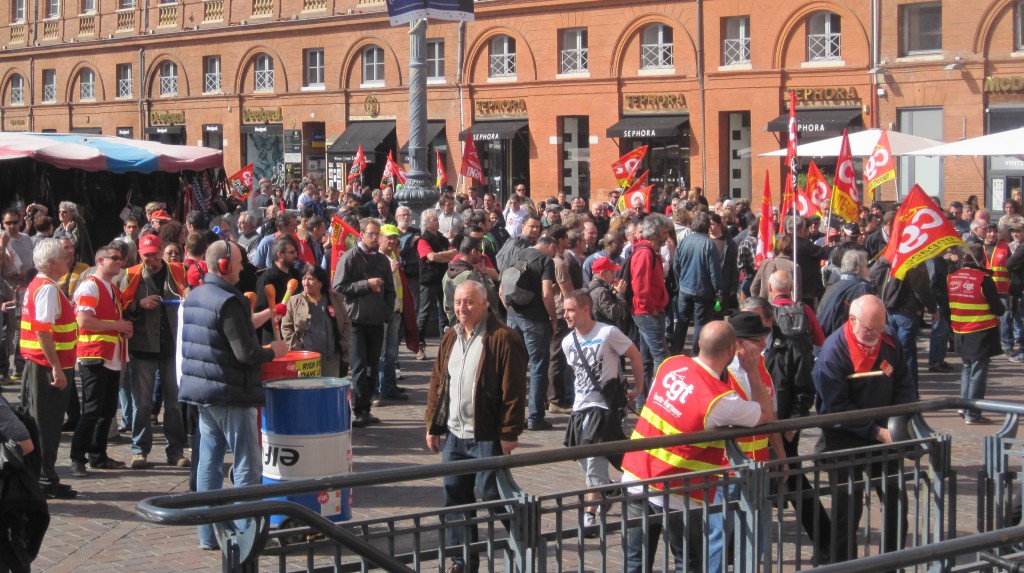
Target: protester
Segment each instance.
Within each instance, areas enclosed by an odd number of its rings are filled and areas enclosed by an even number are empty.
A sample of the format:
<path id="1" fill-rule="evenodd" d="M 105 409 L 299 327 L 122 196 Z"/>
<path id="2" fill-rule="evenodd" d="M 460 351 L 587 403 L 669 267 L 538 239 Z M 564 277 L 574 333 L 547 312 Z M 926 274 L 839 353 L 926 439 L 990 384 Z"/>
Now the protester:
<path id="1" fill-rule="evenodd" d="M 342 296 L 330 290 L 328 272 L 319 267 L 308 265 L 301 278 L 302 291 L 291 296 L 285 305 L 285 312 L 280 325 L 281 337 L 288 345 L 288 349 L 315 352 L 320 355 L 321 375 L 327 377 L 345 376 L 349 362 L 351 322 Z"/>

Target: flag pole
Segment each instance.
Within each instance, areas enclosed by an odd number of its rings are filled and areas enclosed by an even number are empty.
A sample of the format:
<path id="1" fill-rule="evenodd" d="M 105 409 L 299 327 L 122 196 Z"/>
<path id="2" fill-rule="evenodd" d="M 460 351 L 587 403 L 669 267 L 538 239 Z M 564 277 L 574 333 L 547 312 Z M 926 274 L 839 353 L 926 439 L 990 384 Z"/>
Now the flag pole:
<path id="1" fill-rule="evenodd" d="M 797 203 L 798 197 L 797 172 L 797 158 L 798 136 L 796 117 L 796 91 L 791 89 L 790 94 L 789 123 L 788 160 L 790 173 L 793 226 L 792 233 L 793 261 L 793 281 L 792 298 L 795 304 L 799 302 L 799 283 L 797 279 L 798 243 L 797 231 L 798 227 L 798 210 Z"/>

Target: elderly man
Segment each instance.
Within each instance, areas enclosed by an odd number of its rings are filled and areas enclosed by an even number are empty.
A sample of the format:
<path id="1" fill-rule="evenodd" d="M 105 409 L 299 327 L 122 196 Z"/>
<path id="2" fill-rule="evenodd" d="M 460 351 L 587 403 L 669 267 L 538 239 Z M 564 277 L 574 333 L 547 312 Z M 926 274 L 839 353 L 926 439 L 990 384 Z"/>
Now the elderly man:
<path id="1" fill-rule="evenodd" d="M 818 307 L 818 315 L 819 323 L 826 337 L 844 326 L 848 318 L 850 306 L 854 300 L 866 294 L 874 294 L 875 289 L 873 284 L 867 280 L 869 269 L 866 251 L 858 250 L 848 250 L 843 254 L 839 269 L 838 280 L 827 287 Z"/>
<path id="2" fill-rule="evenodd" d="M 441 451 L 442 435 L 444 439 L 443 463 L 509 454 L 516 448 L 525 423 L 527 350 L 519 336 L 489 313 L 485 288 L 478 282 L 467 280 L 456 288 L 454 306 L 458 322 L 443 336 L 430 380 L 425 415 L 427 448 L 436 454 Z M 474 474 L 447 476 L 443 479 L 445 507 L 475 503 L 474 486 L 484 501 L 499 500 L 496 471 L 485 471 Z M 467 544 L 478 541 L 477 526 L 454 526 L 446 529 L 447 546 L 462 548 L 461 556 L 454 558 L 450 571 L 461 573 L 469 565 L 469 570 L 475 571 L 479 560 L 477 553 L 469 554 Z M 465 538 L 469 528 L 469 541 Z"/>
<path id="3" fill-rule="evenodd" d="M 440 231 L 438 215 L 431 210 L 424 210 L 421 214 L 422 233 L 417 243 L 417 251 L 419 255 L 419 299 L 417 321 L 420 345 L 416 356 L 418 360 L 426 360 L 425 341 L 428 321 L 432 309 L 438 314 L 438 331 L 441 336 L 448 326 L 448 319 L 443 309 L 444 304 L 442 282 L 450 262 L 458 253 L 457 249 L 452 249 L 448 238 Z M 451 202 L 451 198 L 442 198 L 442 205 Z"/>
<path id="4" fill-rule="evenodd" d="M 673 226 L 670 220 L 663 215 L 653 214 L 645 218 L 642 224 L 641 237 L 634 241 L 629 257 L 629 276 L 623 276 L 632 289 L 633 295 L 630 302 L 628 291 L 626 296 L 640 340 L 640 349 L 644 357 L 645 391 L 650 390 L 651 386 L 647 384 L 656 368 L 669 356 L 665 341 L 666 328 L 665 315 L 669 300 L 664 274 L 664 263 L 660 252 L 662 247 L 669 239 Z"/>
<path id="5" fill-rule="evenodd" d="M 848 322 L 827 339 L 811 374 L 820 398 L 818 413 L 828 414 L 910 403 L 917 401 L 917 389 L 903 355 L 903 349 L 886 325 L 886 308 L 881 299 L 873 295 L 865 295 L 852 302 Z M 866 468 L 872 478 L 870 482 L 883 505 L 883 552 L 897 551 L 903 547 L 907 530 L 907 497 L 898 461 L 855 465 L 831 472 L 829 483 L 834 484 L 832 528 L 837 533 L 832 548 L 832 562 L 841 562 L 856 558 L 856 548 L 847 532 L 856 530 L 864 509 L 862 475 Z M 836 424 L 824 428 L 822 437 L 825 451 L 835 451 L 893 442 L 886 418 Z M 867 454 L 857 454 L 854 459 L 864 459 Z"/>
<path id="6" fill-rule="evenodd" d="M 257 246 L 261 238 L 257 231 L 257 219 L 251 212 L 245 211 L 239 215 L 238 222 L 238 244 L 244 251 L 245 255 L 251 253 Z"/>

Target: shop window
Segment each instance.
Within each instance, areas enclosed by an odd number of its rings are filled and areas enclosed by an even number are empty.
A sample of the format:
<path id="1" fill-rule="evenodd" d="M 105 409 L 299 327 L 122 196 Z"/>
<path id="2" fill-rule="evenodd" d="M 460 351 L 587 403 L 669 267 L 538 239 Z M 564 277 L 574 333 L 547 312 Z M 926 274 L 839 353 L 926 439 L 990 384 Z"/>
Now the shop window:
<path id="1" fill-rule="evenodd" d="M 1024 0 L 1018 0 L 1015 5 L 1014 10 L 1014 48 L 1016 51 L 1020 51 L 1024 50 Z"/>
<path id="2" fill-rule="evenodd" d="M 514 77 L 517 75 L 516 60 L 516 40 L 512 37 L 503 35 L 493 39 L 490 45 L 490 54 L 489 77 L 493 78 L 508 77 Z"/>
<path id="3" fill-rule="evenodd" d="M 363 49 L 363 78 L 362 85 L 383 85 L 385 81 L 385 72 L 384 53 L 383 49 L 377 46 L 369 46 Z"/>
<path id="4" fill-rule="evenodd" d="M 569 116 L 559 118 L 561 129 L 560 128 L 561 156 L 562 160 L 561 169 L 561 190 L 569 197 L 583 197 L 588 200 L 590 196 L 590 139 L 589 116 Z"/>
<path id="5" fill-rule="evenodd" d="M 428 80 L 444 80 L 445 74 L 444 39 L 433 39 L 427 41 L 426 62 L 427 76 Z"/>
<path id="6" fill-rule="evenodd" d="M 222 81 L 221 60 L 220 56 L 207 56 L 203 58 L 204 74 L 204 93 L 221 93 L 222 87 Z"/>
<path id="7" fill-rule="evenodd" d="M 81 7 L 81 13 L 85 14 L 96 13 L 96 0 L 82 0 Z"/>
<path id="8" fill-rule="evenodd" d="M 133 89 L 132 68 L 131 64 L 118 64 L 116 68 L 117 82 L 117 98 L 131 98 L 133 94 Z"/>
<path id="9" fill-rule="evenodd" d="M 739 16 L 725 19 L 725 34 L 723 42 L 723 65 L 750 64 L 750 16 Z"/>
<path id="10" fill-rule="evenodd" d="M 60 0 L 47 0 L 46 5 L 46 18 L 51 19 L 60 17 Z"/>
<path id="11" fill-rule="evenodd" d="M 841 60 L 841 19 L 839 15 L 831 12 L 819 12 L 812 15 L 808 21 L 807 38 L 807 62 Z"/>
<path id="12" fill-rule="evenodd" d="M 79 100 L 95 100 L 95 73 L 90 69 L 86 68 L 81 71 L 79 78 Z"/>
<path id="13" fill-rule="evenodd" d="M 14 75 L 11 80 L 10 89 L 10 103 L 13 105 L 22 105 L 25 103 L 24 82 L 23 76 L 19 75 Z"/>
<path id="14" fill-rule="evenodd" d="M 914 184 L 918 184 L 931 196 L 943 198 L 943 170 L 942 159 L 938 157 L 910 156 L 900 157 L 899 176 L 899 189 L 910 189 Z M 898 131 L 907 134 L 939 140 L 943 140 L 943 108 L 907 108 L 897 110 Z"/>
<path id="15" fill-rule="evenodd" d="M 588 32 L 586 28 L 562 30 L 562 47 L 560 55 L 560 74 L 576 74 L 588 72 L 589 67 L 588 48 Z"/>
<path id="16" fill-rule="evenodd" d="M 12 22 L 16 23 L 25 22 L 26 4 L 26 0 L 14 0 L 12 7 Z"/>
<path id="17" fill-rule="evenodd" d="M 673 31 L 671 27 L 661 24 L 656 24 L 645 27 L 641 36 L 641 69 L 668 69 L 674 67 Z"/>
<path id="18" fill-rule="evenodd" d="M 42 101 L 45 103 L 51 103 L 56 102 L 56 70 L 52 69 L 47 69 L 42 71 Z"/>
<path id="19" fill-rule="evenodd" d="M 906 5 L 902 6 L 903 55 L 912 55 L 939 52 L 942 48 L 942 16 L 941 3 L 923 3 Z"/>
<path id="20" fill-rule="evenodd" d="M 254 68 L 255 69 L 254 84 L 254 91 L 259 92 L 273 92 L 275 88 L 274 67 L 274 63 L 272 58 L 264 53 L 256 57 Z"/>
<path id="21" fill-rule="evenodd" d="M 178 78 L 177 67 L 175 63 L 166 60 L 160 67 L 160 95 L 163 97 L 171 97 L 178 95 Z"/>
<path id="22" fill-rule="evenodd" d="M 304 87 L 311 88 L 324 88 L 324 51 L 321 47 L 320 49 L 311 49 L 305 50 L 304 64 L 305 68 L 304 79 Z"/>

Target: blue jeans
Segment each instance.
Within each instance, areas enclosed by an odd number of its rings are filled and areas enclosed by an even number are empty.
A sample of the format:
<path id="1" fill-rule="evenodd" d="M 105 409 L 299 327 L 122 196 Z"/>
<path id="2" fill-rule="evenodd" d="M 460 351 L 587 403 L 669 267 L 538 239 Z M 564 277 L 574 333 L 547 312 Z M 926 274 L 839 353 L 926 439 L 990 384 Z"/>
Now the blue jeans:
<path id="1" fill-rule="evenodd" d="M 929 367 L 937 367 L 945 360 L 948 350 L 948 341 L 951 333 L 949 320 L 945 314 L 940 312 L 932 314 L 932 327 L 929 342 L 929 353 L 928 363 Z"/>
<path id="2" fill-rule="evenodd" d="M 354 414 L 368 413 L 372 407 L 373 394 L 378 382 L 378 368 L 381 361 L 381 356 L 384 339 L 384 325 L 358 324 L 354 322 L 352 326 L 350 348 L 352 392 L 352 409 Z"/>
<path id="3" fill-rule="evenodd" d="M 722 571 L 722 567 L 726 548 L 726 540 L 732 536 L 734 521 L 737 517 L 744 519 L 743 515 L 738 513 L 738 509 L 730 509 L 728 517 L 721 511 L 709 515 L 708 548 L 709 560 L 707 571 L 711 573 Z M 766 552 L 770 517 L 770 512 L 763 511 L 759 513 L 758 534 L 759 549 L 758 564 Z M 740 499 L 740 489 L 738 484 L 729 485 L 728 501 L 734 501 Z M 726 501 L 723 497 L 724 491 L 722 487 L 717 487 L 715 493 L 714 505 L 722 505 Z M 758 570 L 758 566 L 746 567 L 740 566 L 740 562 L 735 562 L 734 571 Z"/>
<path id="4" fill-rule="evenodd" d="M 1000 317 L 1000 332 L 1002 348 L 1012 350 L 1014 341 L 1013 319 L 1013 315 L 1011 303 L 1011 299 L 1009 295 L 999 295 L 1006 311 Z"/>
<path id="5" fill-rule="evenodd" d="M 648 513 L 648 534 L 645 538 L 641 523 L 627 529 L 627 539 L 626 572 L 631 573 L 640 573 L 645 570 L 643 562 L 644 542 L 647 550 L 646 570 L 652 572 L 657 549 L 662 539 L 662 528 L 668 526 L 668 543 L 674 559 L 674 571 L 681 573 L 689 560 L 689 571 L 700 571 L 702 536 L 700 523 L 692 523 L 688 531 L 681 512 L 669 514 L 665 521 L 661 507 L 653 505 L 642 499 L 628 501 L 627 514 L 629 519 L 639 518 Z M 688 555 L 684 551 L 684 535 L 688 536 Z"/>
<path id="6" fill-rule="evenodd" d="M 696 356 L 699 348 L 699 335 L 703 326 L 714 319 L 714 311 L 715 299 L 711 297 L 697 297 L 683 293 L 678 294 L 679 323 L 677 331 L 673 333 L 672 346 L 672 354 L 680 354 L 684 348 L 688 325 L 693 324 L 692 347 L 692 355 Z"/>
<path id="7" fill-rule="evenodd" d="M 549 322 L 534 320 L 510 313 L 508 317 L 508 326 L 517 332 L 522 337 L 527 348 L 530 364 L 530 382 L 528 402 L 530 421 L 542 421 L 545 415 L 548 384 L 548 372 L 550 360 L 549 346 L 553 333 Z"/>
<path id="8" fill-rule="evenodd" d="M 893 329 L 902 348 L 906 365 L 914 383 L 915 395 L 918 389 L 918 366 L 916 340 L 920 327 L 920 319 L 916 314 L 900 313 L 890 313 L 888 316 L 890 325 Z"/>
<path id="9" fill-rule="evenodd" d="M 641 396 L 641 400 L 645 398 L 656 369 L 669 355 L 665 342 L 665 317 L 663 313 L 653 315 L 634 315 L 633 319 L 639 333 L 640 343 L 639 348 L 644 360 L 644 391 Z"/>
<path id="10" fill-rule="evenodd" d="M 259 437 L 256 407 L 247 407 L 204 405 L 199 407 L 200 458 L 197 473 L 197 492 L 222 489 L 224 478 L 224 459 L 226 451 L 230 450 L 233 455 L 232 473 L 234 486 L 255 485 L 262 481 L 262 453 Z M 213 525 L 201 525 L 199 529 L 200 544 L 209 547 L 218 546 Z M 236 529 L 240 530 L 246 528 L 246 520 L 235 522 Z"/>
<path id="11" fill-rule="evenodd" d="M 132 436 L 131 454 L 149 455 L 152 448 L 152 426 L 151 421 L 153 390 L 156 374 L 159 369 L 162 379 L 171 381 L 176 380 L 174 357 L 160 360 L 132 358 L 131 364 L 129 388 L 133 407 L 133 413 L 131 426 Z M 178 384 L 168 383 L 163 385 L 165 405 L 163 430 L 167 440 L 166 453 L 168 457 L 182 455 L 186 440 L 181 408 L 178 401 Z"/>
<path id="12" fill-rule="evenodd" d="M 396 368 L 399 349 L 399 335 L 402 313 L 394 313 L 384 327 L 384 342 L 379 367 L 377 393 L 381 398 L 392 397 L 398 393 Z"/>
<path id="13" fill-rule="evenodd" d="M 984 359 L 972 360 L 963 359 L 963 369 L 961 375 L 961 398 L 966 399 L 984 399 L 987 385 L 987 377 L 991 359 L 985 357 Z M 966 411 L 965 420 L 975 420 L 981 417 L 981 411 L 973 408 Z"/>
<path id="14" fill-rule="evenodd" d="M 484 471 L 473 474 L 447 475 L 443 478 L 444 507 L 450 507 L 476 503 L 474 488 L 480 492 L 481 501 L 491 501 L 501 499 L 497 484 L 497 475 L 495 471 Z M 478 441 L 471 439 L 462 439 L 448 432 L 442 454 L 442 462 L 446 463 L 472 459 L 479 459 L 504 455 L 499 441 Z M 475 525 L 446 527 L 446 545 L 453 548 L 457 547 L 461 548 L 466 542 L 466 530 L 469 530 L 471 543 L 478 541 L 478 530 Z M 469 571 L 476 571 L 479 560 L 478 555 L 473 554 L 469 555 L 471 566 Z M 465 566 L 465 556 L 453 558 L 453 562 Z M 471 518 L 475 515 L 453 514 L 450 517 Z"/>

